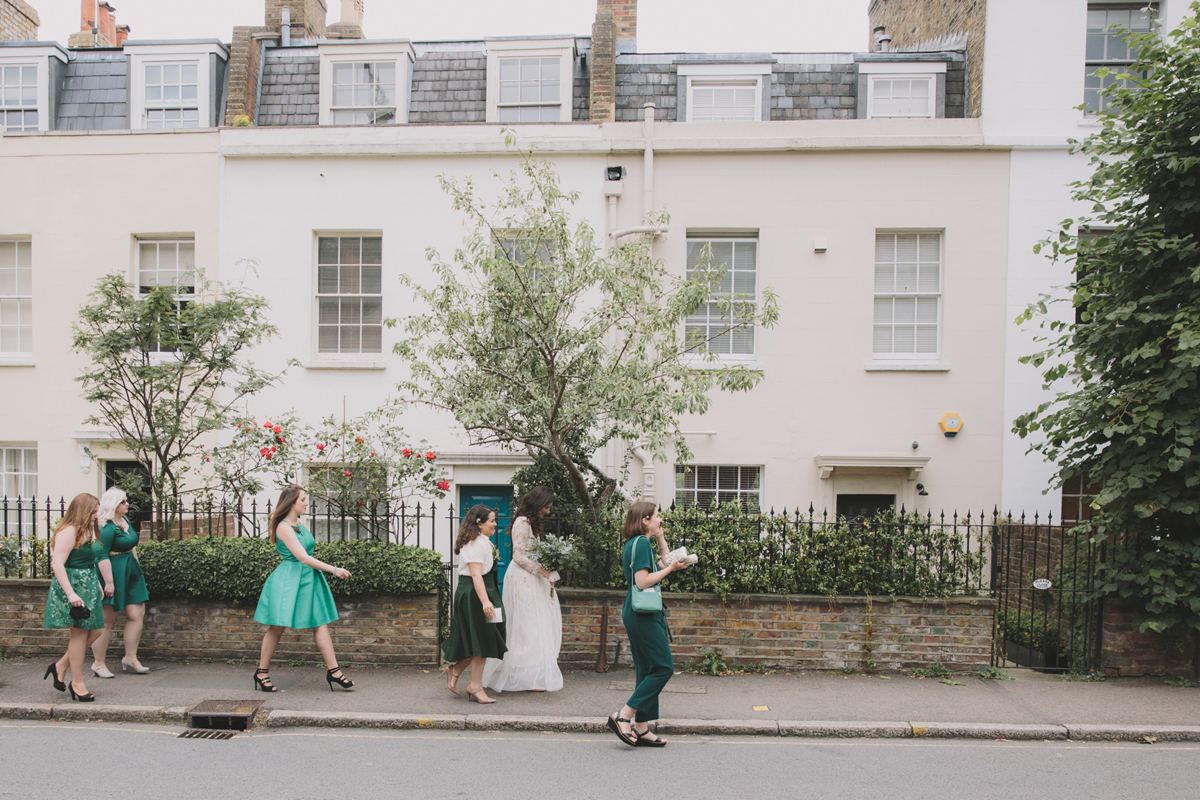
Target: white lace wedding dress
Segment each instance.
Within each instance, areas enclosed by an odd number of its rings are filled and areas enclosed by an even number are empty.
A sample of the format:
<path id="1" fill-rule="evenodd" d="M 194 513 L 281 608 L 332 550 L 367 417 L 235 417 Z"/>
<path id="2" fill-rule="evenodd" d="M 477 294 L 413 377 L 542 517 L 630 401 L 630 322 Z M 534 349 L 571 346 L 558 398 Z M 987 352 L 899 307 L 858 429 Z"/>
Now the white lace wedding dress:
<path id="1" fill-rule="evenodd" d="M 552 598 L 550 582 L 538 573 L 540 566 L 528 555 L 532 537 L 531 525 L 525 517 L 518 517 L 512 525 L 512 559 L 505 574 L 502 594 L 505 613 L 507 651 L 503 659 L 487 659 L 483 675 L 483 686 L 496 692 L 537 690 L 557 691 L 563 687 L 562 675 L 557 663 L 562 641 L 562 621 L 559 600 L 556 593 Z"/>

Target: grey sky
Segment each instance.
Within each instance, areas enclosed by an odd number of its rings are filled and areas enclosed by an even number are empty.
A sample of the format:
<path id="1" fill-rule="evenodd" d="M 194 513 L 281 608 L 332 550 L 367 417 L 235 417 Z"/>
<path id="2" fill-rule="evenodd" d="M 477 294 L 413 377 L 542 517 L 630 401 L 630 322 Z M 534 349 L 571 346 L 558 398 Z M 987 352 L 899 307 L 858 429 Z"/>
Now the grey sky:
<path id="1" fill-rule="evenodd" d="M 640 0 L 638 11 L 638 43 L 640 52 L 840 52 L 866 49 L 868 39 L 867 0 L 748 0 L 739 4 L 713 0 Z M 595 12 L 595 0 L 520 0 L 517 4 L 483 0 L 443 0 L 439 2 L 416 2 L 412 0 L 365 0 L 364 32 L 371 38 L 407 38 L 416 40 L 467 39 L 494 36 L 553 34 L 589 35 Z M 229 42 L 233 25 L 262 25 L 263 0 L 108 0 L 116 10 L 117 23 L 131 25 L 133 39 L 214 38 Z M 80 0 L 27 0 L 39 13 L 42 23 L 38 38 L 66 43 L 67 37 L 78 29 Z M 330 22 L 338 22 L 341 0 L 327 0 Z"/>

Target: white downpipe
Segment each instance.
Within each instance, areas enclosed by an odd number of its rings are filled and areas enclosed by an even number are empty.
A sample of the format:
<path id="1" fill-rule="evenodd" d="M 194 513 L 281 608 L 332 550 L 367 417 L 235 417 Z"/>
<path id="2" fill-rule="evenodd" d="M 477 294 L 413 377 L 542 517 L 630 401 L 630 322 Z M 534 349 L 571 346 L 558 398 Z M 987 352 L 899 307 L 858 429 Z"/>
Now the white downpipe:
<path id="1" fill-rule="evenodd" d="M 644 104 L 644 139 L 645 143 L 644 152 L 643 183 L 643 219 L 654 211 L 654 152 L 653 145 L 655 105 L 652 101 Z"/>
<path id="2" fill-rule="evenodd" d="M 668 228 L 664 226 L 642 225 L 644 226 L 637 226 L 616 230 L 611 233 L 611 238 L 615 240 L 621 237 L 633 234 L 642 233 L 664 234 L 668 232 Z"/>

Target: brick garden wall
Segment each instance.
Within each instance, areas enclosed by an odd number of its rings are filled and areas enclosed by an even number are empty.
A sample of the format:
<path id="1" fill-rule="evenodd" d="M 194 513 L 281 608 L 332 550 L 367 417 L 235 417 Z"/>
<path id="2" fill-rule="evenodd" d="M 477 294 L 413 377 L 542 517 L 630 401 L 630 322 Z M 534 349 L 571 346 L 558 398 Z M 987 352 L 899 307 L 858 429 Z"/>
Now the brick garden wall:
<path id="1" fill-rule="evenodd" d="M 882 670 L 905 671 L 939 661 L 953 671 L 971 672 L 991 662 L 993 601 L 989 598 L 956 598 L 946 601 L 909 598 L 877 598 L 847 597 L 830 598 L 804 595 L 734 595 L 724 604 L 716 595 L 664 593 L 673 640 L 672 650 L 677 663 L 700 661 L 707 650 L 721 648 L 729 664 L 752 663 L 794 669 L 864 669 L 868 653 Z M 620 612 L 626 594 L 622 591 L 560 589 L 564 628 L 561 664 L 584 669 L 596 665 L 601 609 L 606 603 L 609 609 L 607 661 L 611 664 L 617 641 L 622 644 L 620 663 L 631 663 Z"/>
<path id="2" fill-rule="evenodd" d="M 338 599 L 340 619 L 329 627 L 338 658 L 349 664 L 435 664 L 438 660 L 438 619 L 437 594 L 429 594 Z M 170 658 L 257 659 L 264 627 L 253 620 L 254 607 L 233 607 L 218 603 L 178 600 L 149 602 L 139 655 L 152 661 Z M 65 630 L 43 630 L 42 621 L 49 581 L 44 579 L 0 579 L 0 645 L 5 655 L 59 655 L 65 648 L 68 636 Z M 310 633 L 288 631 L 280 642 L 276 658 L 320 659 Z M 125 616 L 119 615 L 108 654 L 115 660 L 124 652 L 120 637 Z"/>
<path id="3" fill-rule="evenodd" d="M 1118 603 L 1107 601 L 1103 612 L 1101 661 L 1108 676 L 1172 675 L 1189 677 L 1197 674 L 1197 650 L 1195 633 L 1180 640 L 1149 633 L 1139 633 L 1135 614 Z"/>

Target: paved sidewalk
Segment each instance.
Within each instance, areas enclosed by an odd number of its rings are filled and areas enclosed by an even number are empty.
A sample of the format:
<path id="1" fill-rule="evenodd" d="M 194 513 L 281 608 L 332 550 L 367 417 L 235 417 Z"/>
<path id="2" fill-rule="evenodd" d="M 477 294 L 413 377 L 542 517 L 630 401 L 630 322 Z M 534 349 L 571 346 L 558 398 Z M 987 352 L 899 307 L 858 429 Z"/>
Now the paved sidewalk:
<path id="1" fill-rule="evenodd" d="M 659 730 L 677 733 L 837 736 L 1075 739 L 1142 739 L 1200 741 L 1200 688 L 1171 688 L 1160 678 L 1124 678 L 1092 683 L 1074 682 L 1025 670 L 1009 670 L 1015 681 L 998 681 L 969 676 L 956 677 L 959 686 L 895 675 L 886 678 L 805 673 L 730 676 L 676 675 L 662 697 Z M 564 690 L 553 693 L 491 693 L 500 701 L 492 705 L 476 705 L 449 693 L 435 671 L 418 668 L 356 668 L 348 671 L 357 684 L 354 692 L 328 691 L 323 668 L 276 666 L 271 677 L 282 691 L 271 695 L 252 691 L 253 664 L 152 664 L 163 667 L 147 675 L 118 674 L 112 681 L 88 677 L 87 687 L 98 696 L 95 704 L 72 703 L 42 678 L 46 662 L 14 659 L 0 662 L 0 717 L 183 722 L 188 708 L 206 699 L 265 701 L 263 723 L 269 726 L 422 727 L 461 729 L 603 730 L 604 717 L 619 708 L 632 689 L 632 671 L 566 673 Z"/>

